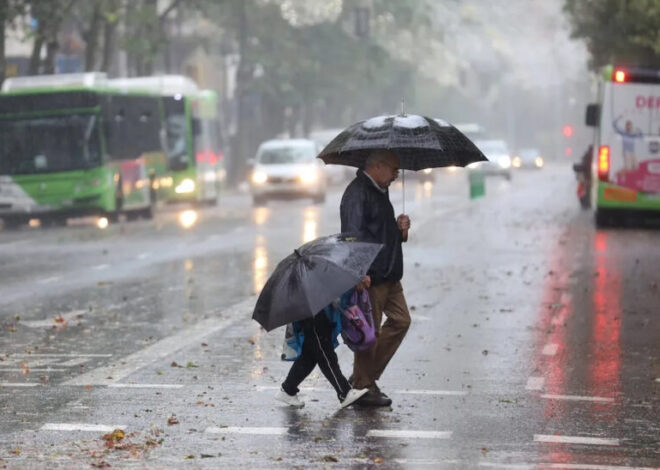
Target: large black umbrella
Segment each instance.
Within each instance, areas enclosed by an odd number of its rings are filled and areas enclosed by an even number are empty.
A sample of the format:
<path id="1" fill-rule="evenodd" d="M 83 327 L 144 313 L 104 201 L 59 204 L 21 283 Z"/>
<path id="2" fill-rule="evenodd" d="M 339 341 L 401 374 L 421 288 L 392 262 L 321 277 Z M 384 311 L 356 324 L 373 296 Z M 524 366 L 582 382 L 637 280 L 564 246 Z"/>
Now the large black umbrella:
<path id="1" fill-rule="evenodd" d="M 318 157 L 328 164 L 338 164 L 363 168 L 366 159 L 373 150 L 390 150 L 398 155 L 400 168 L 415 171 L 428 168 L 452 166 L 465 166 L 473 162 L 488 161 L 474 143 L 453 126 L 440 119 L 433 119 L 425 116 L 399 114 L 401 115 L 379 116 L 353 124 L 338 135 L 322 150 Z"/>
<path id="2" fill-rule="evenodd" d="M 267 331 L 289 323 L 311 317 L 316 314 L 336 298 L 361 281 L 381 248 L 381 244 L 360 242 L 350 235 L 338 234 L 316 239 L 300 247 L 280 262 L 267 281 L 256 303 L 252 318 L 262 325 Z"/>

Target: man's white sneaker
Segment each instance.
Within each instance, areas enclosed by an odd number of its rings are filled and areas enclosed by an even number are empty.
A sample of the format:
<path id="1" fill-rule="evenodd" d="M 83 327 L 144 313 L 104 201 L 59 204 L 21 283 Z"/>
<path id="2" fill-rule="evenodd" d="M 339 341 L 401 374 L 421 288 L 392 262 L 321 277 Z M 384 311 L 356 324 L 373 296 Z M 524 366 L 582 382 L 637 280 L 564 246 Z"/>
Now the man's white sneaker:
<path id="1" fill-rule="evenodd" d="M 340 404 L 340 410 L 352 404 L 369 391 L 368 387 L 363 389 L 350 389 L 343 401 Z"/>
<path id="2" fill-rule="evenodd" d="M 296 395 L 289 395 L 281 388 L 275 397 L 275 399 L 288 405 L 295 408 L 304 408 L 305 403 L 299 399 Z"/>

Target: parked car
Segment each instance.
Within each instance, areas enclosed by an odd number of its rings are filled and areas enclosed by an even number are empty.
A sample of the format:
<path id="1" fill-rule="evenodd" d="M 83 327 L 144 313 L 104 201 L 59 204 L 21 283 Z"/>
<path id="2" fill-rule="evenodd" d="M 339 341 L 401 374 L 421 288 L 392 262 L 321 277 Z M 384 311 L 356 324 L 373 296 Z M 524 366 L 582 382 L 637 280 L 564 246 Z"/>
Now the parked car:
<path id="1" fill-rule="evenodd" d="M 519 151 L 518 155 L 514 156 L 512 160 L 512 166 L 515 168 L 528 168 L 541 169 L 544 165 L 544 161 L 540 154 L 539 150 L 535 148 L 524 148 Z"/>
<path id="2" fill-rule="evenodd" d="M 320 151 L 319 145 L 314 141 L 307 139 L 273 139 L 261 144 L 252 163 L 252 171 L 250 177 L 250 187 L 254 205 L 264 205 L 269 199 L 295 197 L 311 197 L 315 203 L 325 202 L 327 185 L 323 162 L 316 157 Z"/>
<path id="3" fill-rule="evenodd" d="M 339 165 L 329 164 L 331 165 L 325 165 L 326 176 L 329 184 L 341 184 L 346 182 L 354 177 L 356 169 L 355 168 Z M 315 141 L 320 146 L 321 150 L 326 146 L 338 135 L 344 130 L 338 128 L 336 129 L 327 129 L 317 130 L 310 132 L 309 138 Z"/>
<path id="4" fill-rule="evenodd" d="M 489 161 L 483 162 L 475 162 L 466 167 L 471 170 L 479 170 L 483 172 L 487 175 L 501 176 L 508 180 L 511 178 L 511 157 L 505 140 L 493 139 L 491 140 L 475 140 L 475 145 L 482 151 Z"/>

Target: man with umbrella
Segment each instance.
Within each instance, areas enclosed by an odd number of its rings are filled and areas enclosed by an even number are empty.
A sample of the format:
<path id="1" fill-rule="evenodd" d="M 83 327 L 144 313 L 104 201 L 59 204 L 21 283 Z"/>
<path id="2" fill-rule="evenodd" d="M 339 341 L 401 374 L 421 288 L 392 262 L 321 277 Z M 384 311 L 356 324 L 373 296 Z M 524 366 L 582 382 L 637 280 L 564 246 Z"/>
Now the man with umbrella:
<path id="1" fill-rule="evenodd" d="M 404 338 L 409 327 L 411 320 L 400 280 L 403 275 L 403 257 L 401 244 L 407 237 L 410 221 L 407 215 L 401 214 L 395 220 L 394 211 L 389 199 L 388 187 L 399 175 L 399 157 L 391 151 L 375 150 L 366 158 L 364 170 L 358 170 L 356 178 L 346 188 L 340 206 L 341 230 L 360 234 L 361 240 L 380 243 L 384 245 L 368 271 L 368 276 L 371 284 L 369 291 L 378 338 L 375 346 L 366 351 L 355 353 L 354 369 L 352 380 L 353 387 L 360 389 L 369 387 L 369 392 L 359 399 L 357 403 L 364 406 L 389 406 L 393 401 L 381 391 L 376 383 Z M 385 323 L 381 326 L 383 312 L 387 318 Z"/>
<path id="2" fill-rule="evenodd" d="M 427 168 L 450 166 L 465 166 L 473 162 L 487 160 L 475 145 L 453 126 L 443 120 L 401 113 L 395 116 L 379 116 L 351 125 L 328 144 L 318 156 L 326 163 L 358 167 L 357 176 L 346 189 L 342 198 L 340 209 L 342 231 L 358 233 L 361 241 L 380 243 L 384 245 L 367 272 L 371 284 L 369 291 L 377 338 L 376 344 L 367 351 L 355 353 L 352 385 L 357 388 L 368 387 L 370 391 L 358 400 L 358 404 L 369 406 L 389 406 L 393 402 L 379 388 L 376 383 L 401 343 L 410 325 L 411 320 L 400 280 L 403 275 L 403 259 L 401 243 L 407 240 L 411 220 L 404 213 L 395 218 L 394 211 L 389 199 L 388 187 L 398 177 L 399 169 L 416 171 Z M 388 319 L 381 325 L 383 313 Z"/>

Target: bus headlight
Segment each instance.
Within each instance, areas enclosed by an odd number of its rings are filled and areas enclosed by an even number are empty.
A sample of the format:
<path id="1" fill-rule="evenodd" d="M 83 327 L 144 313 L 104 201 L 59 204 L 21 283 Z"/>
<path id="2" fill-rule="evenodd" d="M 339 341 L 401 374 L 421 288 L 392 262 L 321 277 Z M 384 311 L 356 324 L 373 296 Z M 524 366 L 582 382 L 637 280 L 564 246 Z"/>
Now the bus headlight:
<path id="1" fill-rule="evenodd" d="M 186 194 L 194 192 L 195 188 L 195 183 L 192 179 L 188 178 L 184 178 L 175 188 L 175 192 L 178 194 Z"/>
<path id="2" fill-rule="evenodd" d="M 319 172 L 314 168 L 307 168 L 302 171 L 299 176 L 300 181 L 304 184 L 313 184 L 317 182 L 319 178 Z"/>
<path id="3" fill-rule="evenodd" d="M 268 176 L 265 172 L 261 171 L 254 171 L 252 175 L 252 182 L 257 185 L 265 184 L 268 179 Z"/>
<path id="4" fill-rule="evenodd" d="M 542 157 L 536 157 L 535 162 L 536 166 L 539 168 L 543 167 L 544 163 L 544 161 Z"/>
<path id="5" fill-rule="evenodd" d="M 512 166 L 516 168 L 520 168 L 522 164 L 520 157 L 514 157 L 512 161 Z"/>

